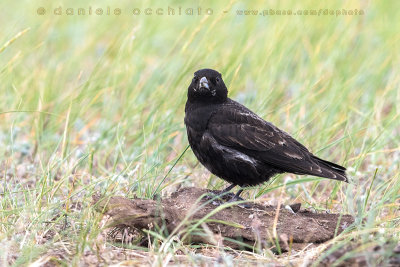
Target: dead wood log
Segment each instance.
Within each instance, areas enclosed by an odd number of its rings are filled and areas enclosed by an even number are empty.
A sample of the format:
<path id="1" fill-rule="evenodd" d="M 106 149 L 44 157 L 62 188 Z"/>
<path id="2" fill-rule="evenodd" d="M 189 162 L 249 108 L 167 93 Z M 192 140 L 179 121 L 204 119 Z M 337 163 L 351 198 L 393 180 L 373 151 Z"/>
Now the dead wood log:
<path id="1" fill-rule="evenodd" d="M 220 200 L 215 199 L 209 190 L 190 187 L 182 189 L 174 193 L 168 198 L 157 201 L 142 199 L 129 199 L 122 197 L 113 197 L 101 200 L 99 196 L 92 197 L 96 206 L 96 210 L 111 217 L 111 226 L 124 225 L 139 229 L 148 229 L 157 225 L 166 227 L 168 231 L 182 238 L 187 242 L 210 243 L 216 245 L 221 244 L 235 248 L 240 248 L 241 244 L 233 240 L 238 240 L 251 246 L 257 244 L 279 244 L 281 250 L 285 251 L 290 247 L 299 248 L 310 243 L 322 243 L 328 241 L 341 232 L 354 222 L 353 216 L 348 215 L 317 213 L 302 210 L 296 213 L 287 209 L 253 203 L 249 203 L 245 207 L 233 203 L 221 204 Z"/>

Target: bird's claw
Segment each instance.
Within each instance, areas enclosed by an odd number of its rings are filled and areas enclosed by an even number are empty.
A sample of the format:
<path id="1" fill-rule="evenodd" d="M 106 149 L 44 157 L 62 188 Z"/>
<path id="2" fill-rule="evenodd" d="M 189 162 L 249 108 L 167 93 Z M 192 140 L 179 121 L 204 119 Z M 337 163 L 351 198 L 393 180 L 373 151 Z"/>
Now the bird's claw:
<path id="1" fill-rule="evenodd" d="M 223 193 L 216 194 L 218 193 L 213 193 L 207 194 L 204 198 L 209 201 L 211 201 L 211 204 L 215 206 L 219 206 L 225 203 L 231 203 L 239 201 L 245 201 L 244 199 L 237 195 L 233 193 L 223 192 Z M 238 203 L 238 206 L 244 208 L 252 208 L 250 207 L 252 206 L 247 203 Z"/>
<path id="2" fill-rule="evenodd" d="M 243 201 L 245 200 L 240 197 L 234 197 L 232 198 L 227 202 L 230 203 L 239 201 Z M 244 208 L 251 208 L 251 205 L 247 203 L 238 203 L 237 206 Z"/>

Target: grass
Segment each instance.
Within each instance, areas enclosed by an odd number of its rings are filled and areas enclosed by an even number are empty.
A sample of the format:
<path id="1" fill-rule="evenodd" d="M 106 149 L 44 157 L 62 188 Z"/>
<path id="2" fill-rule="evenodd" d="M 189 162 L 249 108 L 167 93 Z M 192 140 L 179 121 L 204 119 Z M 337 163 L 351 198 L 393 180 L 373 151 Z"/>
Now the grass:
<path id="1" fill-rule="evenodd" d="M 226 265 L 250 263 L 302 264 L 308 261 L 317 263 L 341 248 L 347 248 L 347 252 L 337 261 L 364 256 L 371 265 L 387 265 L 399 240 L 400 158 L 400 89 L 400 75 L 399 3 L 392 1 L 341 1 L 323 4 L 310 1 L 255 2 L 247 5 L 244 1 L 221 2 L 203 1 L 199 4 L 153 1 L 138 2 L 101 0 L 91 3 L 92 8 L 121 8 L 120 16 L 66 15 L 66 8 L 89 8 L 80 1 L 5 1 L 0 2 L 2 30 L 0 36 L 0 222 L 0 266 L 48 262 L 57 265 L 107 264 L 120 262 L 163 265 L 184 262 L 191 265 L 212 264 L 221 261 Z M 345 184 L 318 178 L 281 175 L 264 185 L 247 190 L 244 195 L 247 199 L 261 199 L 276 205 L 281 193 L 284 203 L 302 202 L 304 207 L 317 210 L 352 214 L 356 219 L 355 227 L 326 244 L 290 254 L 275 255 L 269 249 L 247 252 L 190 246 L 156 231 L 147 234 L 155 236 L 149 247 L 137 247 L 134 241 L 121 247 L 104 240 L 101 217 L 91 206 L 91 196 L 96 193 L 133 197 L 152 198 L 156 194 L 167 196 L 181 186 L 194 186 L 218 189 L 225 187 L 224 182 L 208 173 L 196 160 L 190 149 L 183 153 L 188 145 L 183 121 L 187 87 L 195 70 L 205 67 L 214 68 L 222 73 L 231 97 L 246 105 L 263 117 L 289 132 L 319 156 L 346 166 L 352 183 Z M 236 9 L 364 9 L 365 16 L 282 16 L 237 15 Z M 192 7 L 212 8 L 213 15 L 131 15 L 132 8 L 163 8 L 166 14 L 168 6 L 174 9 Z M 53 14 L 53 9 L 61 6 L 64 13 L 59 16 Z M 47 10 L 45 15 L 36 14 L 40 6 Z"/>

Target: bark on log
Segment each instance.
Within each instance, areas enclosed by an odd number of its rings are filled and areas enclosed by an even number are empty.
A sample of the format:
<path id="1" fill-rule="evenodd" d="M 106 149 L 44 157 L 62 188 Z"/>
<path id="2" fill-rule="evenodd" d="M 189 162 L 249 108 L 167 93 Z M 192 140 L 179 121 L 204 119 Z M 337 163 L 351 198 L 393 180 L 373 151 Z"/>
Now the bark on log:
<path id="1" fill-rule="evenodd" d="M 229 246 L 236 249 L 243 247 L 233 240 L 238 240 L 251 246 L 257 243 L 263 245 L 274 245 L 279 244 L 281 250 L 285 251 L 291 248 L 300 248 L 310 243 L 322 243 L 328 241 L 341 232 L 354 222 L 353 216 L 348 215 L 317 213 L 303 210 L 296 213 L 283 207 L 265 206 L 255 203 L 247 203 L 247 207 L 231 203 L 221 205 L 221 200 L 212 200 L 214 191 L 190 187 L 179 190 L 168 198 L 157 201 L 144 199 L 129 199 L 122 197 L 113 197 L 106 199 L 101 199 L 97 196 L 93 196 L 97 211 L 111 216 L 112 226 L 119 225 L 126 225 L 138 229 L 148 229 L 157 225 L 166 227 L 170 233 L 177 235 L 186 242 L 199 243 L 206 243 Z"/>

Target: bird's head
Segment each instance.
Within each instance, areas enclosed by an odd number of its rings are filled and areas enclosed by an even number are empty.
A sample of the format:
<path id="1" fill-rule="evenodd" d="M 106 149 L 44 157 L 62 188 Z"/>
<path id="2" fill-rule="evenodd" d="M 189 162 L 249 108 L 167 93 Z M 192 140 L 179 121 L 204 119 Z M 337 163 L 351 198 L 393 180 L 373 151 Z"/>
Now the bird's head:
<path id="1" fill-rule="evenodd" d="M 218 102 L 222 102 L 226 101 L 228 92 L 220 73 L 214 70 L 210 69 L 202 69 L 195 72 L 191 83 L 188 88 L 188 99 L 193 102 L 197 101 L 202 102 L 211 102 L 209 103 Z"/>

